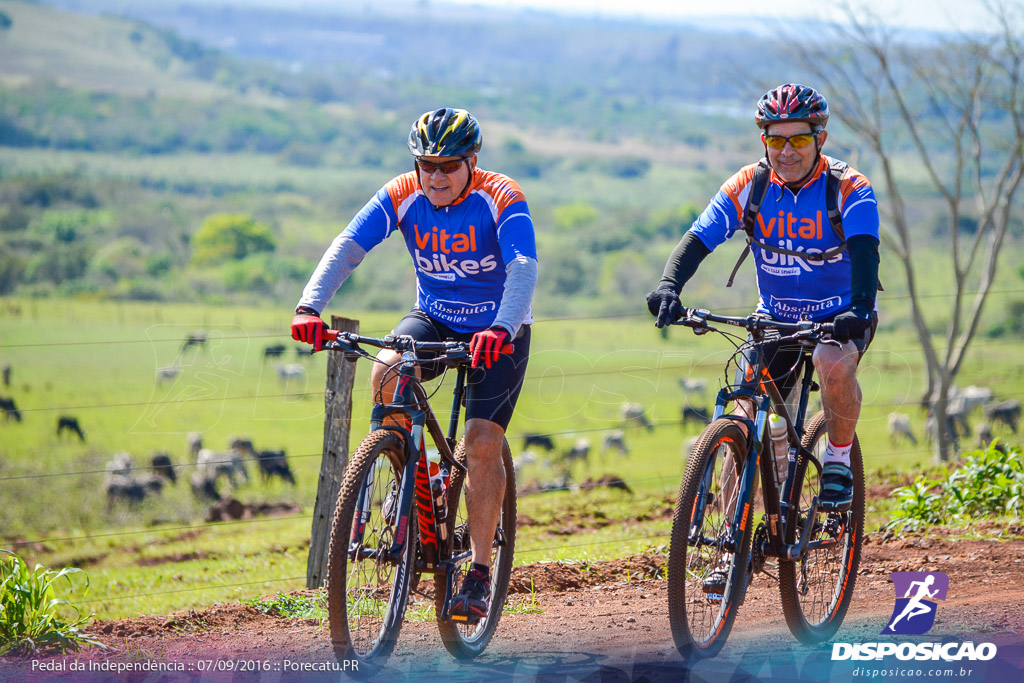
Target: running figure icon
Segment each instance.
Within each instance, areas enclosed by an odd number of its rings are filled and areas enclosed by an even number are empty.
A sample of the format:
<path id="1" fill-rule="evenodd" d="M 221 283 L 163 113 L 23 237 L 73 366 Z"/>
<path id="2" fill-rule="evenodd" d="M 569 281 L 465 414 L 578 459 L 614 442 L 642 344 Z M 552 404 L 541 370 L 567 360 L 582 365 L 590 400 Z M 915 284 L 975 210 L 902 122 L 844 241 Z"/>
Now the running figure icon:
<path id="1" fill-rule="evenodd" d="M 937 601 L 945 599 L 948 588 L 948 576 L 941 572 L 896 572 L 891 575 L 896 591 L 897 598 L 889 624 L 881 633 L 886 634 L 921 634 L 927 632 L 933 626 L 937 608 Z"/>

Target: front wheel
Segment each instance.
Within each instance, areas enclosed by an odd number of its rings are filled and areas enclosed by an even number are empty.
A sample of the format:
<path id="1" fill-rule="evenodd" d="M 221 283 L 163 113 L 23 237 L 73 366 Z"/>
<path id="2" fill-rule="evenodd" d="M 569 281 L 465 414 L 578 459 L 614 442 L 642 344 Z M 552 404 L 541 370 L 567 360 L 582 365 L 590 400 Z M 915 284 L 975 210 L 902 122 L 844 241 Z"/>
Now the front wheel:
<path id="1" fill-rule="evenodd" d="M 446 578 L 443 572 L 435 575 L 435 603 L 439 631 L 445 648 L 453 655 L 461 659 L 475 658 L 484 651 L 495 631 L 503 609 L 511 575 L 516 533 L 516 490 L 514 469 L 508 444 L 503 439 L 502 458 L 505 474 L 505 489 L 490 559 L 491 594 L 486 616 L 474 624 L 464 624 L 442 619 L 446 592 Z M 463 493 L 466 476 L 460 469 L 452 472 L 448 496 L 447 543 L 451 549 L 450 557 L 467 554 L 470 549 L 469 520 Z M 457 562 L 453 592 L 457 592 L 472 564 L 468 556 Z M 454 454 L 457 461 L 463 464 L 467 462 L 464 439 L 458 445 Z"/>
<path id="2" fill-rule="evenodd" d="M 746 459 L 747 440 L 740 428 L 730 419 L 720 418 L 705 428 L 691 451 L 674 511 L 668 567 L 668 582 L 670 626 L 677 650 L 685 657 L 710 657 L 720 651 L 730 631 L 746 588 L 748 557 L 751 540 L 751 515 L 745 515 L 740 530 L 732 528 L 736 509 L 749 502 L 739 500 L 739 477 Z"/>
<path id="3" fill-rule="evenodd" d="M 405 542 L 398 559 L 384 556 L 395 540 L 402 513 L 396 508 L 405 462 L 404 438 L 394 431 L 382 429 L 373 432 L 364 439 L 347 466 L 332 524 L 327 571 L 327 598 L 331 639 L 337 659 L 378 664 L 389 656 L 395 646 L 402 623 L 409 592 L 413 562 L 415 514 L 410 511 L 405 524 Z"/>
<path id="4" fill-rule="evenodd" d="M 824 412 L 818 412 L 809 421 L 801 445 L 814 455 L 809 458 L 802 454 L 798 458 L 790 498 L 795 511 L 786 527 L 785 543 L 796 544 L 807 523 L 812 524 L 808 543 L 819 545 L 816 549 L 809 549 L 794 562 L 780 562 L 779 573 L 782 607 L 788 627 L 797 639 L 806 644 L 820 643 L 832 637 L 841 625 L 850 604 L 859 565 L 863 533 L 865 497 L 862 452 L 856 435 L 851 452 L 851 467 L 854 477 L 854 494 L 851 509 L 844 513 L 818 512 L 813 520 L 808 520 L 812 501 L 820 492 L 822 462 L 827 445 L 828 434 Z"/>

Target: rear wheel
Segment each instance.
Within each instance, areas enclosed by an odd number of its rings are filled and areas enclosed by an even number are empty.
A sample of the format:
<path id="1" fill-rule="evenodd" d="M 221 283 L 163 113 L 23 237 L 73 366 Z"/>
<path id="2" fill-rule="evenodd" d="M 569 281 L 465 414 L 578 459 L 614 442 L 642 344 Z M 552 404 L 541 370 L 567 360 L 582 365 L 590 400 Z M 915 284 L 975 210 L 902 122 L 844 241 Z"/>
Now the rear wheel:
<path id="1" fill-rule="evenodd" d="M 859 565 L 862 540 L 865 498 L 862 454 L 859 441 L 855 436 L 851 453 L 851 467 L 854 477 L 854 495 L 850 510 L 844 513 L 816 513 L 808 542 L 821 544 L 819 548 L 807 550 L 796 562 L 781 562 L 779 568 L 780 588 L 783 611 L 790 630 L 800 641 L 808 644 L 819 643 L 832 637 L 841 625 L 850 603 Z M 808 519 L 812 501 L 820 492 L 822 462 L 827 444 L 827 426 L 823 412 L 818 412 L 809 421 L 801 445 L 814 455 L 810 459 L 802 454 L 798 457 L 791 494 L 791 504 L 796 506 L 795 523 L 787 524 L 785 543 L 792 544 L 797 542 Z"/>
<path id="2" fill-rule="evenodd" d="M 484 651 L 494 633 L 501 616 L 507 593 L 512 569 L 516 529 L 516 490 L 513 464 L 507 441 L 503 441 L 502 460 L 505 472 L 505 490 L 494 544 L 491 551 L 491 592 L 487 615 L 475 624 L 463 624 L 441 618 L 445 605 L 446 579 L 443 572 L 435 574 L 435 602 L 439 631 L 445 648 L 454 656 L 464 659 L 474 658 Z M 464 496 L 465 475 L 460 469 L 452 472 L 448 496 L 447 543 L 451 550 L 450 557 L 467 554 L 470 549 L 468 516 Z M 472 564 L 468 556 L 459 561 L 452 592 L 457 592 Z M 459 443 L 454 454 L 458 462 L 466 464 L 465 441 Z"/>
<path id="3" fill-rule="evenodd" d="M 332 526 L 327 573 L 328 612 L 332 643 L 338 659 L 378 663 L 387 658 L 396 644 L 407 602 L 413 562 L 415 515 L 411 511 L 405 529 L 406 542 L 399 559 L 390 559 L 381 557 L 393 544 L 397 531 L 397 502 L 405 459 L 405 440 L 393 430 L 376 430 L 366 437 L 352 457 L 346 469 Z M 357 501 L 365 490 L 363 509 L 357 513 Z M 357 544 L 352 539 L 357 537 L 362 540 Z"/>
<path id="4" fill-rule="evenodd" d="M 689 457 L 674 512 L 668 568 L 669 614 L 674 643 L 684 657 L 707 657 L 715 655 L 723 646 L 733 623 L 746 586 L 752 522 L 750 514 L 743 517 L 743 529 L 735 530 L 732 523 L 739 501 L 739 477 L 746 455 L 746 436 L 732 420 L 721 418 L 711 424 L 702 432 Z"/>

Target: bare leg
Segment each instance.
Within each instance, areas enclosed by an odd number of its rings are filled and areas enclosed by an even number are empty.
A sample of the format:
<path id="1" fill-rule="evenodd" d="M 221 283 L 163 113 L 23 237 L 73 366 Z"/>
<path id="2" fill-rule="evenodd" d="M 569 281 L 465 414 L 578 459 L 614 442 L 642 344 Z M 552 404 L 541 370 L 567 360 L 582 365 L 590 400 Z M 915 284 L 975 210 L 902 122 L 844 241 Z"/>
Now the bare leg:
<path id="1" fill-rule="evenodd" d="M 858 350 L 852 342 L 847 342 L 840 348 L 830 345 L 820 344 L 814 350 L 812 357 L 822 389 L 822 402 L 828 428 L 829 439 L 835 444 L 842 445 L 852 443 L 861 407 L 862 395 L 856 376 L 858 361 Z"/>
<path id="2" fill-rule="evenodd" d="M 485 419 L 475 418 L 466 421 L 466 449 L 468 470 L 465 490 L 472 548 L 472 562 L 490 566 L 491 552 L 505 491 L 506 475 L 502 458 L 504 430 L 500 425 Z"/>

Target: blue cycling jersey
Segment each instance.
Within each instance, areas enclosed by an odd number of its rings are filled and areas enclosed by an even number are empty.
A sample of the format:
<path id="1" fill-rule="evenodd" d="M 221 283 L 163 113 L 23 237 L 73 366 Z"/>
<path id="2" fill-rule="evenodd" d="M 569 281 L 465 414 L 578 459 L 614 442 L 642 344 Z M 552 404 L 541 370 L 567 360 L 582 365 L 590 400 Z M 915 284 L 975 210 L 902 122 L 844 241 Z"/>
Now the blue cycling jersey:
<path id="1" fill-rule="evenodd" d="M 514 262 L 528 260 L 535 265 L 536 249 L 533 225 L 527 204 L 517 183 L 506 176 L 476 168 L 466 195 L 448 207 L 434 208 L 420 189 L 415 172 L 406 173 L 387 183 L 360 211 L 335 241 L 308 285 L 300 303 L 321 310 L 354 265 L 341 257 L 346 241 L 353 241 L 366 253 L 395 231 L 401 232 L 413 262 L 417 277 L 417 306 L 431 317 L 458 332 L 473 333 L 499 323 L 514 335 L 520 325 L 533 323 L 528 299 L 532 294 L 532 283 L 525 292 L 506 292 L 507 268 Z M 496 321 L 500 308 L 503 317 Z M 524 301 L 509 301 L 518 297 Z"/>
<path id="2" fill-rule="evenodd" d="M 851 272 L 848 252 L 844 251 L 823 262 L 764 250 L 754 244 L 752 248 L 760 297 L 757 310 L 781 320 L 794 321 L 805 315 L 814 322 L 828 320 L 849 308 L 851 295 Z M 822 154 L 815 176 L 794 194 L 772 170 L 766 195 L 754 229 L 756 240 L 789 250 L 809 253 L 823 253 L 841 244 L 828 221 L 826 195 L 830 159 Z M 752 164 L 740 170 L 725 183 L 690 229 L 712 251 L 738 231 L 743 234 L 743 214 L 756 165 Z M 839 202 L 845 236 L 868 235 L 879 238 L 879 215 L 873 190 L 867 178 L 851 167 L 841 180 Z"/>

